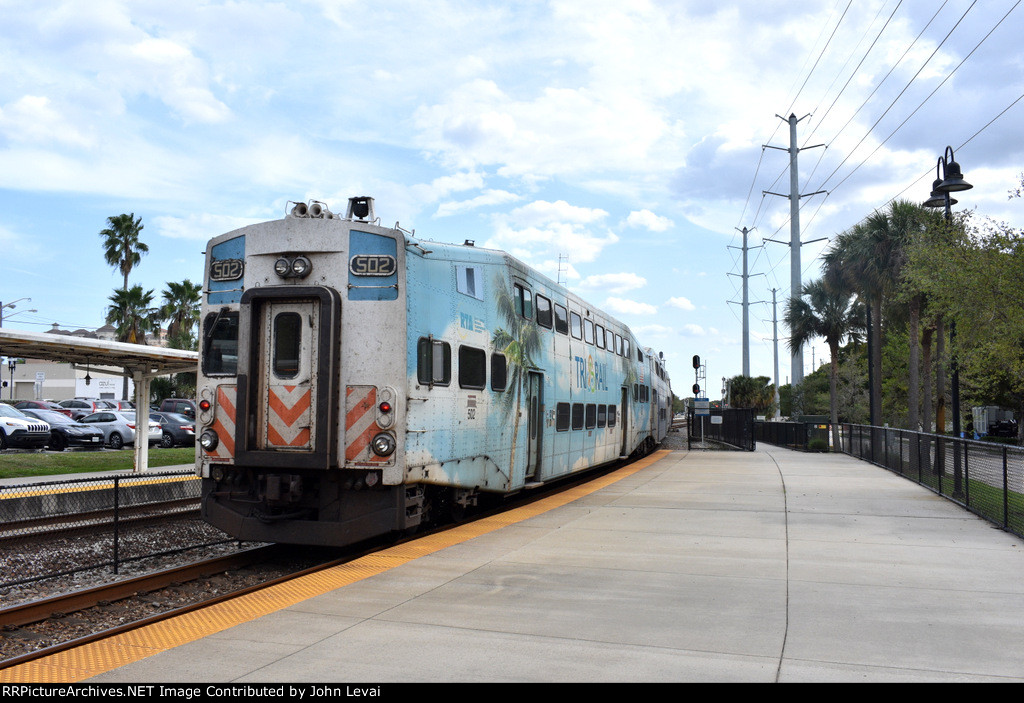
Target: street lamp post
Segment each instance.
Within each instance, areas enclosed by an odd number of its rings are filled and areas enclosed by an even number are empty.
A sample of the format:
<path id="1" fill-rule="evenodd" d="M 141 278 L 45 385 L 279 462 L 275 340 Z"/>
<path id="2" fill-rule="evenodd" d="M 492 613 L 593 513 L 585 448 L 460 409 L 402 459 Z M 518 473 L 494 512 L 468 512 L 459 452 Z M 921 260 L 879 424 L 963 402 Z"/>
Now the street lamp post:
<path id="1" fill-rule="evenodd" d="M 31 302 L 31 298 L 26 297 L 4 304 L 0 304 L 0 327 L 2 327 L 3 321 L 3 313 L 4 309 L 8 308 L 12 309 L 16 307 L 16 303 L 24 301 L 28 301 Z"/>
<path id="2" fill-rule="evenodd" d="M 932 208 L 944 207 L 944 217 L 947 225 L 952 222 L 951 206 L 957 202 L 949 194 L 970 189 L 974 186 L 964 180 L 959 164 L 955 161 L 952 147 L 947 146 L 943 156 L 938 159 L 936 167 L 936 176 L 930 198 L 922 205 Z M 961 435 L 961 421 L 959 387 L 959 372 L 955 342 L 956 338 L 956 321 L 950 320 L 950 334 L 952 385 L 951 394 L 953 417 L 953 435 L 958 440 Z M 962 495 L 962 474 L 960 448 L 959 442 L 954 442 L 954 495 Z"/>

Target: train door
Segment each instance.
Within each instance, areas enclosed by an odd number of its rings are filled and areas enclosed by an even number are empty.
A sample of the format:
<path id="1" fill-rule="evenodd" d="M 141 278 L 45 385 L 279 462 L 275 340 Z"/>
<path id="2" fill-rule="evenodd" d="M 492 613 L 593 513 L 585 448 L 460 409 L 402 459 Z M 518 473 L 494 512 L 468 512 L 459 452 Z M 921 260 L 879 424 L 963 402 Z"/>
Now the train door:
<path id="1" fill-rule="evenodd" d="M 535 480 L 541 465 L 543 432 L 542 423 L 544 406 L 543 401 L 543 374 L 535 372 L 528 372 L 527 410 L 528 416 L 528 429 L 527 464 L 525 477 L 527 481 Z"/>
<path id="2" fill-rule="evenodd" d="M 621 399 L 619 425 L 621 433 L 621 441 L 620 456 L 625 457 L 630 453 L 628 445 L 628 434 L 629 415 L 628 413 L 629 389 L 623 385 L 621 392 Z"/>
<path id="3" fill-rule="evenodd" d="M 312 420 L 312 399 L 317 396 L 317 377 L 313 370 L 317 369 L 319 302 L 315 300 L 271 302 L 264 306 L 260 321 L 261 329 L 257 363 L 260 373 L 258 409 L 257 448 L 262 450 L 275 449 L 310 450 L 316 442 L 316 427 Z"/>
<path id="4" fill-rule="evenodd" d="M 334 290 L 315 287 L 283 289 L 266 287 L 245 291 L 241 301 L 239 367 L 239 390 L 236 434 L 237 462 L 271 467 L 326 468 L 332 461 L 331 449 L 336 426 L 338 349 L 340 345 L 340 298 Z"/>

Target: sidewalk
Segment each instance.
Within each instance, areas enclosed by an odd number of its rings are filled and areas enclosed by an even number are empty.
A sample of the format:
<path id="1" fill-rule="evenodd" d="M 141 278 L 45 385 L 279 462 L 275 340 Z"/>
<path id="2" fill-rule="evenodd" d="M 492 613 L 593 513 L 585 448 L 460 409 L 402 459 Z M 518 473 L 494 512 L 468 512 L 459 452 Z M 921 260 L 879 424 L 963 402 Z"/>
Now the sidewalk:
<path id="1" fill-rule="evenodd" d="M 848 456 L 801 453 L 766 445 L 753 452 L 670 452 L 649 466 L 576 501 L 414 559 L 376 575 L 302 599 L 276 611 L 94 677 L 91 681 L 376 682 L 406 681 L 673 682 L 799 682 L 1024 681 L 1024 556 L 1021 541 L 908 480 Z"/>

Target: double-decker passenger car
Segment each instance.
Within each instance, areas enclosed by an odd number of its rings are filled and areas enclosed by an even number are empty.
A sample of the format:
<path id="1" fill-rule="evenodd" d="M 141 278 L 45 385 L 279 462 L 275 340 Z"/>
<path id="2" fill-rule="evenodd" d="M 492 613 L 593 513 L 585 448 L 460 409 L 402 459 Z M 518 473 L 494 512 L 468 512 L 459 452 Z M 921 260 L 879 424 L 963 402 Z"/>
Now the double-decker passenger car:
<path id="1" fill-rule="evenodd" d="M 402 229 L 383 227 L 375 217 L 372 198 L 351 198 L 345 218 L 332 214 L 321 202 L 297 203 L 283 219 L 253 225 L 213 238 L 207 249 L 198 389 L 198 472 L 202 478 L 203 514 L 208 521 L 240 539 L 320 545 L 342 545 L 456 514 L 486 497 L 501 497 L 654 448 L 668 432 L 672 394 L 661 356 L 642 348 L 626 326 L 504 252 L 423 240 Z"/>

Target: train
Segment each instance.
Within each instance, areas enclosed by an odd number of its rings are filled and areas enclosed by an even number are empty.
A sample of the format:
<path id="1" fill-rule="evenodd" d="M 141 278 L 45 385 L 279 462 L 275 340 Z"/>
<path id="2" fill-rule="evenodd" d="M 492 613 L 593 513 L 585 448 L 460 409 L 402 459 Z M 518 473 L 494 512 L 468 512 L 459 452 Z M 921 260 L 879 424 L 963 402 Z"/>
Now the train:
<path id="1" fill-rule="evenodd" d="M 399 226 L 382 226 L 372 197 L 350 197 L 343 217 L 320 201 L 288 202 L 283 218 L 246 226 L 210 239 L 206 250 L 197 383 L 197 473 L 201 479 L 201 512 L 206 521 L 240 540 L 336 547 L 462 517 L 470 510 L 630 456 L 647 454 L 664 440 L 671 422 L 672 394 L 663 354 L 641 346 L 627 326 L 507 253 L 482 247 L 426 240 Z"/>

